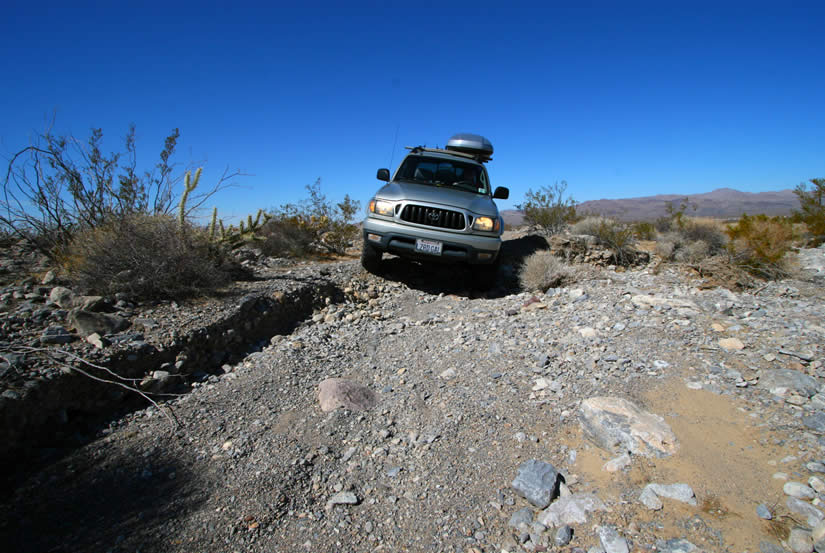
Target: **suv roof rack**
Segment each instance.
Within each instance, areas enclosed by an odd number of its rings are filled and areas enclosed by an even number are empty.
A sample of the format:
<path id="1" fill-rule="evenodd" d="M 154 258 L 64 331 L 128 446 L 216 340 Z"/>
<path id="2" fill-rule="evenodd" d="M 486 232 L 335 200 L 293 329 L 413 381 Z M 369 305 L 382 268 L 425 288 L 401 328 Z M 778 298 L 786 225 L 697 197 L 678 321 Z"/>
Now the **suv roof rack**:
<path id="1" fill-rule="evenodd" d="M 470 159 L 484 163 L 492 160 L 492 157 L 489 157 L 482 154 L 473 154 L 471 153 L 448 149 L 430 148 L 423 146 L 417 146 L 413 147 L 407 146 L 405 148 L 411 151 L 411 153 L 417 153 L 426 152 L 443 154 Z"/>

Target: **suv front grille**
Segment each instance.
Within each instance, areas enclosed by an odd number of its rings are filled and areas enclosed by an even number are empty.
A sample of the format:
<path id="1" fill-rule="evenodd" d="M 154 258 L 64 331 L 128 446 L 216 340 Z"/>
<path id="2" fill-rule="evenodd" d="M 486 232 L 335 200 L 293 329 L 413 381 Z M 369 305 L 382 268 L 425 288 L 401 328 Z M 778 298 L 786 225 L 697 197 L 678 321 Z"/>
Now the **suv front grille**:
<path id="1" fill-rule="evenodd" d="M 465 229 L 465 219 L 464 214 L 459 212 L 417 205 L 406 205 L 401 214 L 401 219 L 408 222 L 429 226 L 459 230 Z"/>

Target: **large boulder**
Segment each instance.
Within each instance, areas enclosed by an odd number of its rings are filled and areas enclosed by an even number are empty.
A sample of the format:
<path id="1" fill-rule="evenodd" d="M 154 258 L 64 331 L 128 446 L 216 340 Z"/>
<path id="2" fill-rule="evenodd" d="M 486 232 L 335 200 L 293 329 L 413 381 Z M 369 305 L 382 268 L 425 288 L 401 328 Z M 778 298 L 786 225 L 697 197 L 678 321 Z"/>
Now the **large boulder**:
<path id="1" fill-rule="evenodd" d="M 319 388 L 318 397 L 322 411 L 327 412 L 340 408 L 356 411 L 366 410 L 374 406 L 377 402 L 377 395 L 369 388 L 361 385 L 349 380 L 340 378 L 327 378 L 319 384 Z"/>
<path id="2" fill-rule="evenodd" d="M 583 401 L 580 408 L 580 424 L 585 435 L 595 444 L 605 450 L 618 454 L 628 453 L 650 457 L 668 457 L 678 450 L 678 442 L 670 427 L 660 416 L 644 411 L 630 401 L 615 397 L 595 397 Z"/>

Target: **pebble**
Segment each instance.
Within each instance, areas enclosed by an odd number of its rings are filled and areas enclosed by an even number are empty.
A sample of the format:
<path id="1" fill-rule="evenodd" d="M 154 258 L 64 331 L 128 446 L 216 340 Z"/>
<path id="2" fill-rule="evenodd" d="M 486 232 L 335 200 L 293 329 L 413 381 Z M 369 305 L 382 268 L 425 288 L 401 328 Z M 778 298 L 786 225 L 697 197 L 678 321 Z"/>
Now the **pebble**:
<path id="1" fill-rule="evenodd" d="M 607 525 L 609 526 L 601 526 L 597 527 L 597 533 L 599 537 L 600 543 L 605 553 L 629 553 L 629 549 L 627 541 L 619 534 L 615 527 Z"/>
<path id="2" fill-rule="evenodd" d="M 784 484 L 783 490 L 786 495 L 796 498 L 812 499 L 816 496 L 815 491 L 808 486 L 799 482 L 789 481 Z"/>
<path id="3" fill-rule="evenodd" d="M 353 505 L 358 504 L 359 501 L 357 496 L 352 492 L 339 492 L 334 495 L 327 501 L 326 508 L 329 509 L 336 505 Z"/>
<path id="4" fill-rule="evenodd" d="M 773 516 L 770 510 L 767 505 L 763 503 L 757 506 L 756 511 L 757 516 L 762 519 L 767 520 L 772 520 Z"/>
<path id="5" fill-rule="evenodd" d="M 793 553 L 813 553 L 813 541 L 809 532 L 800 528 L 793 528 L 790 532 L 788 539 L 788 545 Z"/>
<path id="6" fill-rule="evenodd" d="M 546 462 L 532 459 L 523 463 L 519 468 L 518 474 L 511 484 L 512 488 L 521 496 L 538 508 L 546 508 L 554 498 L 557 488 L 558 472 L 552 464 Z"/>
<path id="7" fill-rule="evenodd" d="M 554 541 L 555 545 L 559 547 L 565 546 L 572 540 L 573 532 L 572 528 L 568 525 L 564 525 L 557 530 L 555 534 Z"/>

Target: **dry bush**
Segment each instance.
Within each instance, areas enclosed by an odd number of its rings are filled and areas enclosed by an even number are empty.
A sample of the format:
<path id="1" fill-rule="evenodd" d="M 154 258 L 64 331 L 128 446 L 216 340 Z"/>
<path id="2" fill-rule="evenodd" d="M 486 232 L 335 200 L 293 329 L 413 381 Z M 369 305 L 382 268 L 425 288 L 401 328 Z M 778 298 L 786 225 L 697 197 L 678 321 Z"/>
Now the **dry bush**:
<path id="1" fill-rule="evenodd" d="M 795 239 L 792 224 L 789 219 L 762 215 L 753 216 L 743 215 L 736 224 L 728 226 L 727 233 L 730 239 L 728 250 L 733 261 L 737 264 L 760 276 L 768 278 L 780 278 L 787 274 L 784 264 L 786 254 L 792 246 Z"/>
<path id="2" fill-rule="evenodd" d="M 687 263 L 691 264 L 696 263 L 710 256 L 710 248 L 707 243 L 701 240 L 696 240 L 685 244 L 674 253 L 674 260 L 681 263 Z"/>
<path id="3" fill-rule="evenodd" d="M 567 182 L 563 180 L 551 186 L 544 186 L 535 191 L 528 189 L 524 203 L 515 206 L 523 212 L 525 224 L 529 227 L 531 232 L 537 232 L 545 236 L 551 236 L 559 233 L 571 222 L 576 219 L 576 202 L 571 196 L 565 197 Z"/>
<path id="4" fill-rule="evenodd" d="M 300 220 L 294 217 L 285 217 L 268 221 L 260 231 L 260 235 L 263 239 L 255 244 L 265 255 L 276 257 L 304 257 L 312 253 L 312 245 L 316 237 L 315 232 Z"/>
<path id="5" fill-rule="evenodd" d="M 575 270 L 559 258 L 553 255 L 550 251 L 544 250 L 535 253 L 526 258 L 519 275 L 521 287 L 526 290 L 544 292 L 550 288 L 555 288 L 575 280 Z"/>
<path id="6" fill-rule="evenodd" d="M 655 239 L 656 235 L 656 229 L 653 223 L 647 222 L 637 222 L 633 223 L 631 227 L 633 232 L 634 237 L 639 240 L 651 240 Z"/>
<path id="7" fill-rule="evenodd" d="M 663 261 L 670 261 L 674 259 L 674 254 L 677 250 L 678 244 L 680 243 L 672 239 L 666 239 L 664 238 L 657 241 L 655 245 L 655 252 Z"/>
<path id="8" fill-rule="evenodd" d="M 223 248 L 209 239 L 205 233 L 187 224 L 182 226 L 174 218 L 164 215 L 132 215 L 96 228 L 79 233 L 61 254 L 61 261 L 74 282 L 83 288 L 104 295 L 124 292 L 134 299 L 180 298 L 200 294 L 228 283 L 237 267 Z"/>
<path id="9" fill-rule="evenodd" d="M 571 225 L 570 230 L 571 234 L 576 235 L 581 235 L 598 236 L 599 229 L 603 224 L 616 225 L 615 220 L 601 216 L 588 216 Z"/>
<path id="10" fill-rule="evenodd" d="M 725 227 L 720 221 L 709 218 L 686 218 L 682 227 L 679 232 L 687 243 L 699 241 L 703 242 L 707 247 L 707 251 L 708 255 L 714 255 L 725 250 L 726 241 Z"/>

